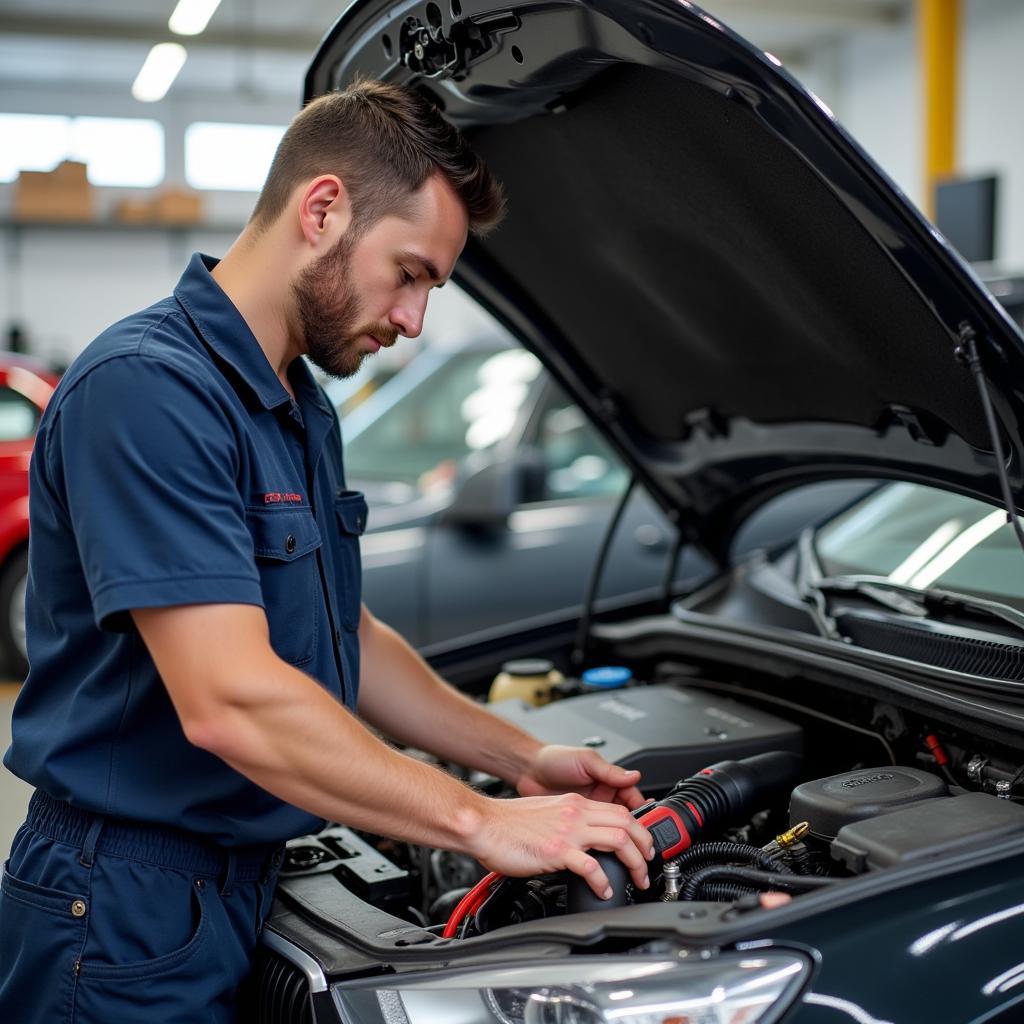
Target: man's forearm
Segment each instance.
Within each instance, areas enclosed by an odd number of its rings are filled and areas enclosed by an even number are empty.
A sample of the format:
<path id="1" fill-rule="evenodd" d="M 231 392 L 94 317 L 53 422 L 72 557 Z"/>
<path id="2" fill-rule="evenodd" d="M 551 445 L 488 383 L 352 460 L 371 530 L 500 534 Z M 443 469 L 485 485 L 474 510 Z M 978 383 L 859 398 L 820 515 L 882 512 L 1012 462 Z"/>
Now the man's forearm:
<path id="1" fill-rule="evenodd" d="M 358 711 L 365 720 L 398 742 L 427 751 L 445 760 L 492 773 L 513 785 L 542 745 L 521 729 L 491 713 L 444 682 L 397 633 L 364 610 L 360 632 L 362 668 Z"/>
<path id="2" fill-rule="evenodd" d="M 257 784 L 282 799 L 331 821 L 406 840 L 443 848 L 470 851 L 484 815 L 481 796 L 443 772 L 398 752 L 380 741 L 318 685 L 288 665 L 267 665 L 275 677 L 266 687 L 253 687 L 244 705 L 220 710 L 216 728 L 202 744 Z"/>

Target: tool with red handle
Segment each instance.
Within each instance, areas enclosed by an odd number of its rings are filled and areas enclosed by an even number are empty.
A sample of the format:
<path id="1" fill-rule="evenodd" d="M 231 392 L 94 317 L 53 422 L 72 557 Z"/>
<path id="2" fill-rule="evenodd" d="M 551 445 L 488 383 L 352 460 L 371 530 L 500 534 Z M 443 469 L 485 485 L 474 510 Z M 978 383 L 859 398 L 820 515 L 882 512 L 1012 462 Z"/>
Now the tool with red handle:
<path id="1" fill-rule="evenodd" d="M 742 823 L 792 790 L 799 780 L 800 758 L 791 752 L 771 752 L 742 759 L 719 762 L 678 783 L 667 797 L 656 803 L 639 808 L 634 814 L 650 833 L 654 842 L 655 854 L 651 864 L 657 866 L 679 855 L 693 843 L 725 828 Z M 604 900 L 597 896 L 580 876 L 571 876 L 568 883 L 567 910 L 572 913 L 625 905 L 629 875 L 625 866 L 614 854 L 591 851 L 602 867 L 613 889 L 612 898 Z"/>

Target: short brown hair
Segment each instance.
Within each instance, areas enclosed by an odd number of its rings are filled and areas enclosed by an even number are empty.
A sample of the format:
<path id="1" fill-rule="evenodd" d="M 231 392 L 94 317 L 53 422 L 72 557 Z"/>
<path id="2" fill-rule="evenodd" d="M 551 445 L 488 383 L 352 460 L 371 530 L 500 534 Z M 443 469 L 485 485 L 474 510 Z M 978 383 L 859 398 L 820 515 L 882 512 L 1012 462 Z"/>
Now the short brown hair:
<path id="1" fill-rule="evenodd" d="M 371 80 L 358 80 L 342 91 L 329 93 L 311 102 L 295 117 L 280 143 L 250 221 L 257 228 L 266 227 L 282 213 L 293 191 L 302 182 L 326 173 L 337 174 L 344 182 L 352 204 L 354 226 L 364 229 L 386 214 L 403 211 L 411 195 L 435 172 L 440 172 L 466 206 L 471 233 L 481 237 L 498 224 L 505 212 L 504 190 L 458 129 L 446 121 L 428 100 L 410 89 Z"/>

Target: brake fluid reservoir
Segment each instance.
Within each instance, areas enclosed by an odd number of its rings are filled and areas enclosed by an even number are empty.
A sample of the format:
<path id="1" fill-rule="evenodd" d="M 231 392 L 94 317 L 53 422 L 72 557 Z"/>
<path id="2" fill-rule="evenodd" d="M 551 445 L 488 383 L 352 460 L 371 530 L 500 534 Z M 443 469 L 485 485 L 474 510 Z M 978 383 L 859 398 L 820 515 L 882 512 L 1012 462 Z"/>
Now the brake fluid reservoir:
<path id="1" fill-rule="evenodd" d="M 552 688 L 564 678 L 551 661 L 544 659 L 519 659 L 504 663 L 501 671 L 495 678 L 489 691 L 488 702 L 494 702 L 512 699 L 520 699 L 527 703 L 537 706 L 549 703 L 552 698 Z"/>

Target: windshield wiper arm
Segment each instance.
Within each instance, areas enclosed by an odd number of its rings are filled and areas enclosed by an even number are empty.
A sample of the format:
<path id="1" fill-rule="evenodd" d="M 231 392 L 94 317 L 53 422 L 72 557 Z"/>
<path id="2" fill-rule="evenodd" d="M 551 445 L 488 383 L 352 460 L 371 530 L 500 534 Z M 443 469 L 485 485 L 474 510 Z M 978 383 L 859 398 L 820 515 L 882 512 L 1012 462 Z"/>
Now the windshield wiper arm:
<path id="1" fill-rule="evenodd" d="M 798 596 L 808 607 L 809 613 L 820 634 L 827 639 L 850 642 L 840 631 L 834 618 L 830 613 L 826 593 L 818 587 L 819 581 L 826 578 L 817 557 L 813 542 L 814 530 L 810 527 L 801 533 L 798 540 L 797 576 L 796 581 Z"/>
<path id="2" fill-rule="evenodd" d="M 845 640 L 829 610 L 827 595 L 852 594 L 870 599 L 900 614 L 923 619 L 950 612 L 967 612 L 998 620 L 1024 634 L 1024 612 L 1002 603 L 938 588 L 918 588 L 895 582 L 885 577 L 863 574 L 853 574 L 836 577 L 825 576 L 818 561 L 813 541 L 814 530 L 806 530 L 799 538 L 799 566 L 797 583 L 799 595 L 811 608 L 811 614 L 821 632 L 831 639 Z"/>

